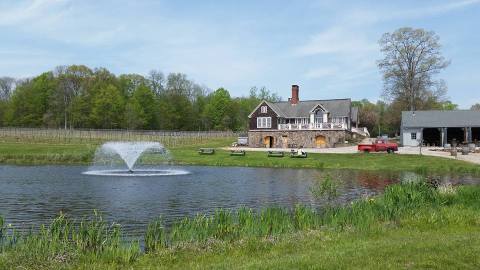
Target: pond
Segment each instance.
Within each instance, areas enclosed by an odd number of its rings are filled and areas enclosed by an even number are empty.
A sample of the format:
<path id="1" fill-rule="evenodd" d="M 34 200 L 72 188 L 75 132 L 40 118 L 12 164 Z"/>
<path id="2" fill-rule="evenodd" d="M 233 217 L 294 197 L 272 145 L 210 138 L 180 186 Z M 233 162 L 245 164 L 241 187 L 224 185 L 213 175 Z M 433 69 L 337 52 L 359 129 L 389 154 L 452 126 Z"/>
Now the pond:
<path id="1" fill-rule="evenodd" d="M 414 173 L 356 171 L 350 170 L 340 170 L 328 171 L 324 170 L 224 167 L 186 166 L 172 168 L 191 172 L 185 175 L 148 177 L 110 176 L 98 176 L 81 174 L 89 168 L 82 166 L 0 166 L 0 215 L 4 216 L 7 222 L 22 230 L 48 223 L 61 211 L 76 219 L 91 215 L 94 209 L 99 210 L 107 219 L 121 224 L 124 231 L 129 235 L 135 236 L 143 233 L 148 222 L 161 215 L 168 223 L 181 217 L 190 216 L 200 213 L 209 213 L 219 208 L 235 209 L 244 206 L 257 209 L 269 206 L 291 207 L 298 203 L 316 206 L 326 202 L 315 200 L 310 191 L 310 187 L 328 173 L 339 183 L 339 203 L 345 203 L 363 197 L 380 193 L 389 184 L 416 177 Z M 443 176 L 441 180 L 457 184 L 479 184 L 480 179 L 467 176 L 455 177 Z"/>

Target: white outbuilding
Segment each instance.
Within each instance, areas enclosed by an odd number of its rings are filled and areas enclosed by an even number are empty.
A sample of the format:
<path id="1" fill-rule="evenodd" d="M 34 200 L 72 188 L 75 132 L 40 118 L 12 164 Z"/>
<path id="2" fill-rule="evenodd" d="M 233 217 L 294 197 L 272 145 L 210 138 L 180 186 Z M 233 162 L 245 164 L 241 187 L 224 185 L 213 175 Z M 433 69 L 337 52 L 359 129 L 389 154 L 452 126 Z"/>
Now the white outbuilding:
<path id="1" fill-rule="evenodd" d="M 480 111 L 466 110 L 440 111 L 430 110 L 432 111 L 402 111 L 400 142 L 404 146 L 417 146 L 421 143 L 428 146 L 443 146 L 448 143 L 449 145 L 454 140 L 459 143 L 473 143 L 478 144 L 480 141 Z"/>

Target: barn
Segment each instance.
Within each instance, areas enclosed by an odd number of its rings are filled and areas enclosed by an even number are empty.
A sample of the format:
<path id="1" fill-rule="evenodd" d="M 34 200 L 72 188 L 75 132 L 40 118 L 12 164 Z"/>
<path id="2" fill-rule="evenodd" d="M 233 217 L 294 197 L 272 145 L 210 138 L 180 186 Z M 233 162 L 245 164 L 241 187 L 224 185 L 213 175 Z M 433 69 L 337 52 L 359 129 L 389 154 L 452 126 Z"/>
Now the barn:
<path id="1" fill-rule="evenodd" d="M 478 144 L 480 141 L 480 111 L 466 110 L 440 111 L 431 110 L 429 111 L 403 111 L 402 113 L 400 142 L 405 146 L 417 146 L 422 143 L 427 146 L 443 146 L 446 144 L 451 144 L 453 140 L 459 143 L 473 143 Z"/>

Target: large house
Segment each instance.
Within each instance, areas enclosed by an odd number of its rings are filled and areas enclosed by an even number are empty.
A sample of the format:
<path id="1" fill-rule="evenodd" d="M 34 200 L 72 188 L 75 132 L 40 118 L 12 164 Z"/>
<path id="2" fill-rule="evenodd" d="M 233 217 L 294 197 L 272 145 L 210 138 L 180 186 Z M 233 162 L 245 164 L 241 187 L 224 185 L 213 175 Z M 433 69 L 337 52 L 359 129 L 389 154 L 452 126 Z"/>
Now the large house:
<path id="1" fill-rule="evenodd" d="M 454 139 L 458 143 L 478 143 L 480 140 L 480 111 L 465 110 L 439 111 L 431 110 L 433 111 L 402 111 L 401 134 L 400 138 L 401 142 L 404 146 L 417 146 L 421 143 L 428 146 L 443 146 L 446 144 L 451 144 Z"/>
<path id="2" fill-rule="evenodd" d="M 352 130 L 358 127 L 358 108 L 352 106 L 351 99 L 309 100 L 301 101 L 299 98 L 299 85 L 292 85 L 292 94 L 288 101 L 274 102 L 262 101 L 253 111 L 249 116 L 249 126 L 248 139 L 250 147 L 285 148 L 301 147 L 310 148 L 315 148 L 332 147 L 337 143 L 343 143 L 352 138 Z"/>

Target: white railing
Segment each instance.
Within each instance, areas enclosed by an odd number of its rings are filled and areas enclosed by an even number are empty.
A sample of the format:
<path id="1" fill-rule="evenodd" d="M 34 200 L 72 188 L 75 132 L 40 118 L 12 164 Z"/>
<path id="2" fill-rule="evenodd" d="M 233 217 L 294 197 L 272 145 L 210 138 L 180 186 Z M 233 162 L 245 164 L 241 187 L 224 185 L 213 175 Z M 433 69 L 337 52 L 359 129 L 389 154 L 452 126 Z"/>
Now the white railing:
<path id="1" fill-rule="evenodd" d="M 345 123 L 312 123 L 308 124 L 279 124 L 278 127 L 279 130 L 343 130 L 347 129 L 347 124 Z"/>

